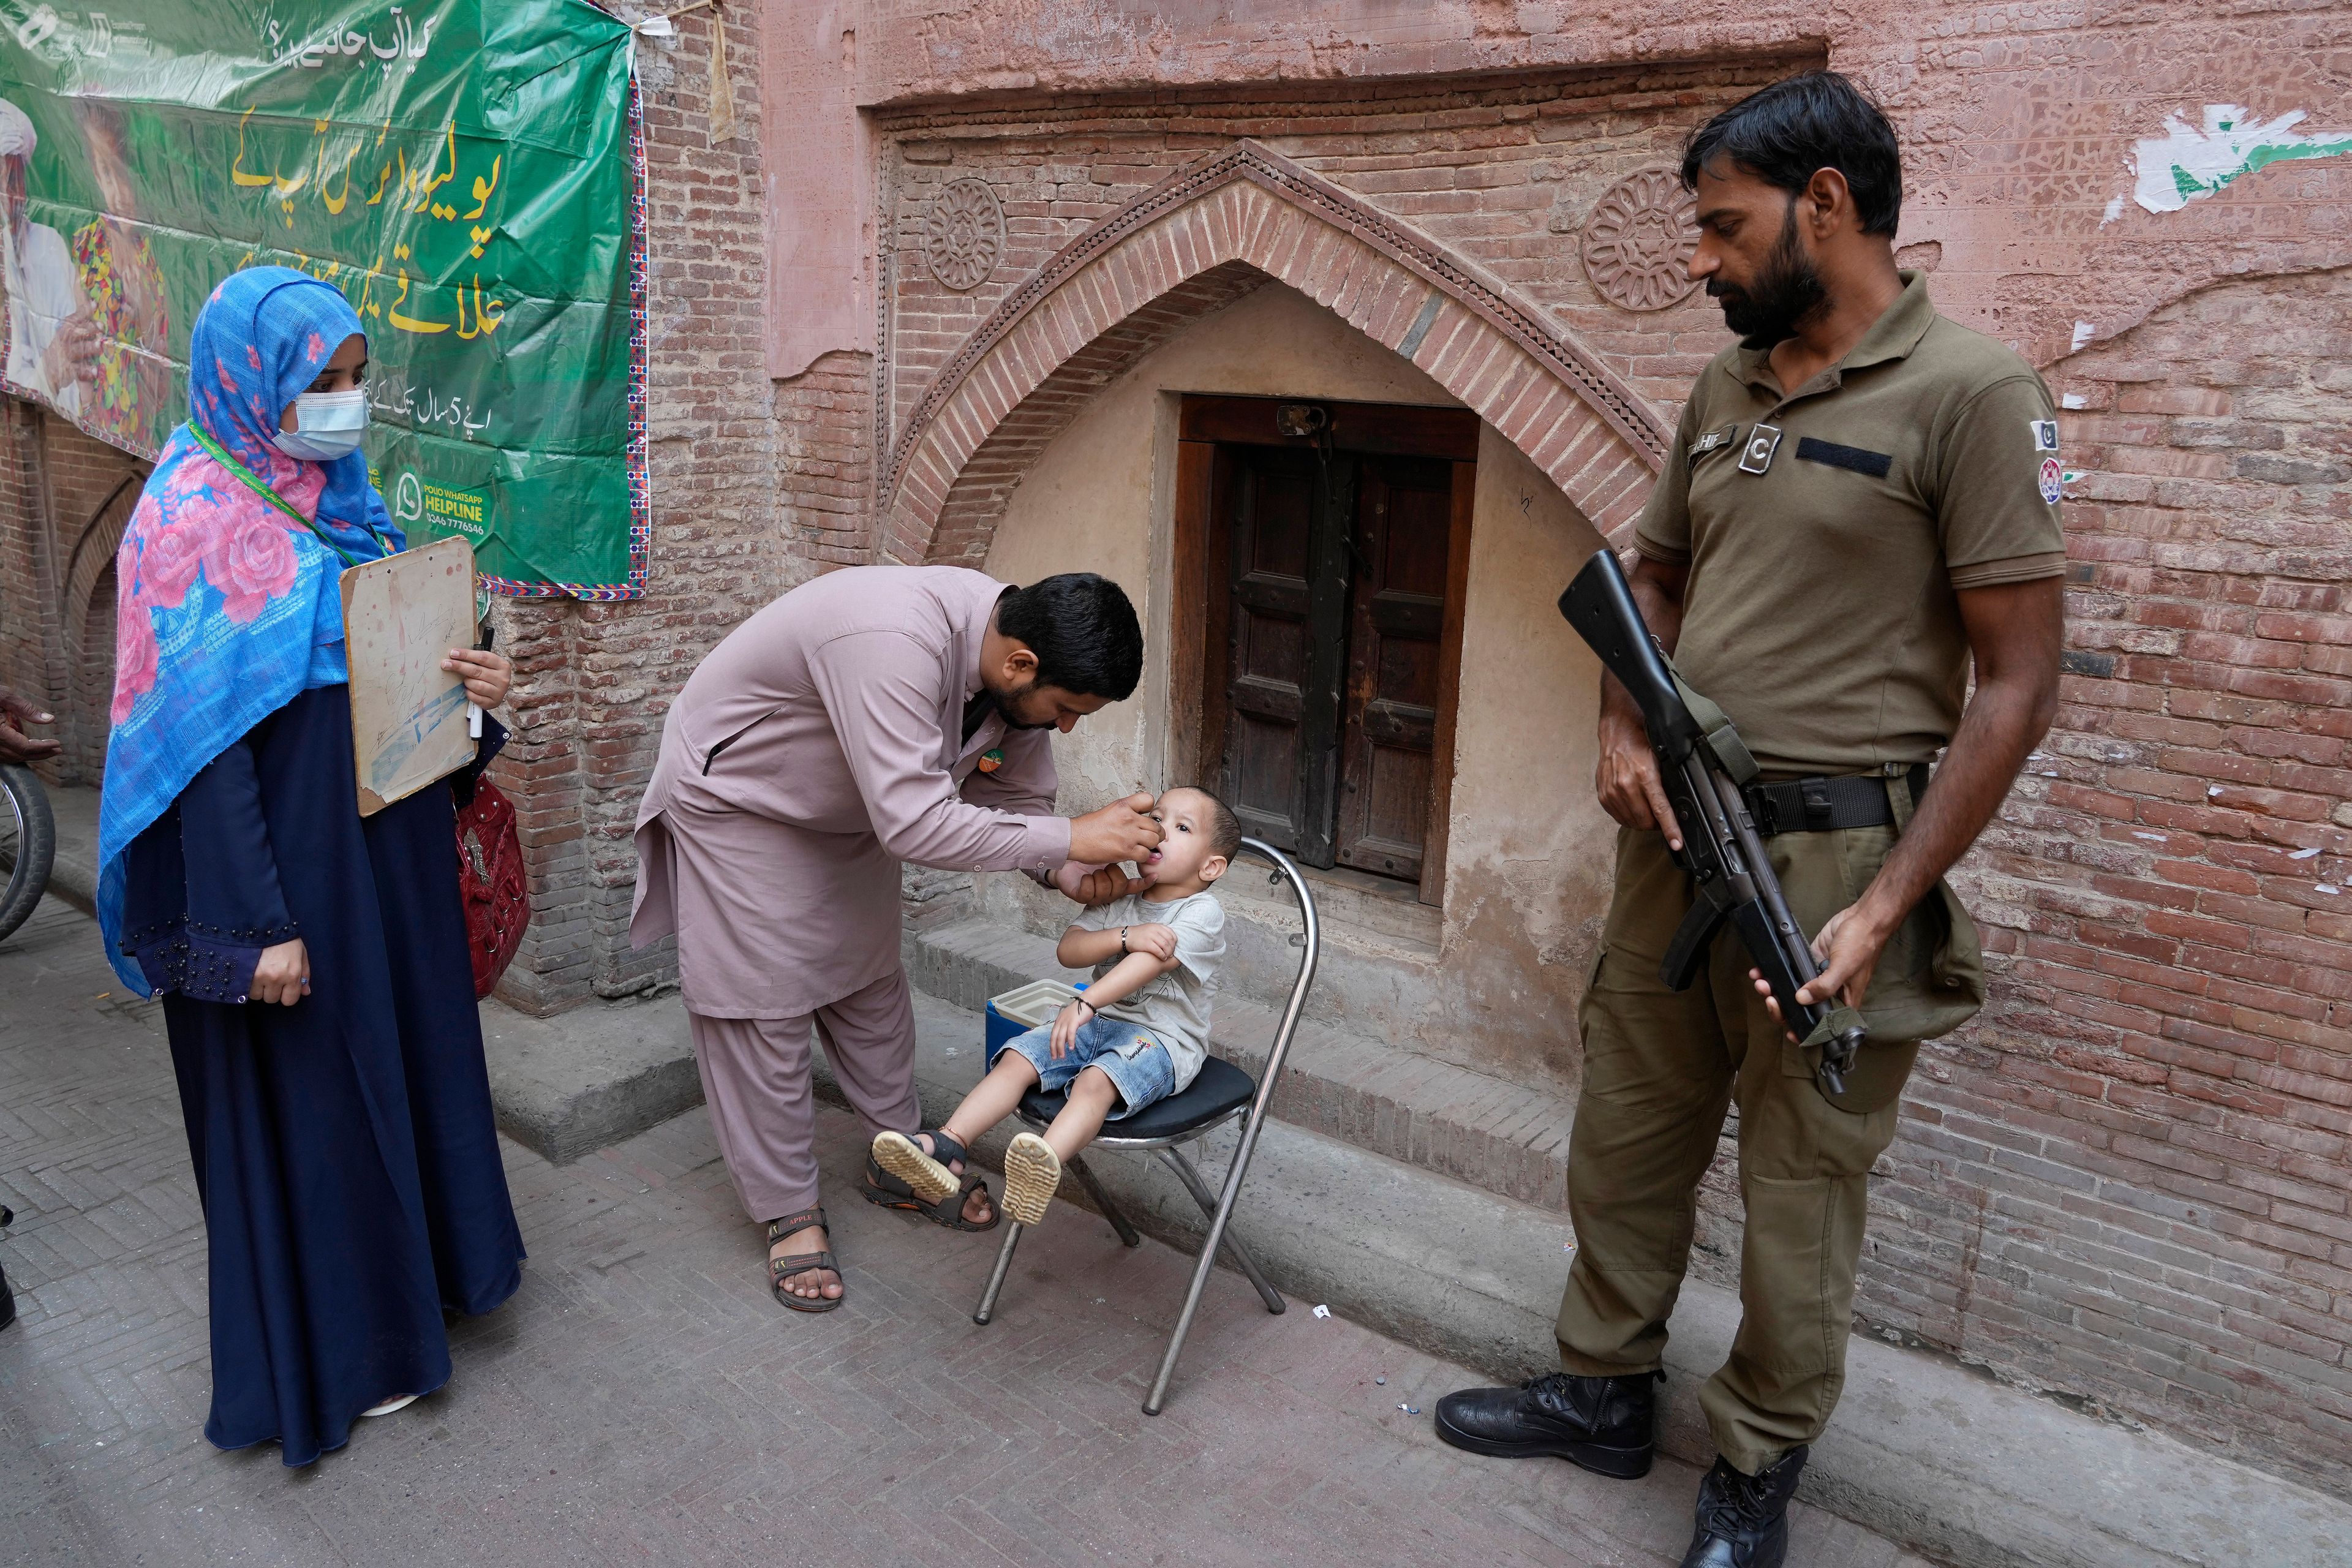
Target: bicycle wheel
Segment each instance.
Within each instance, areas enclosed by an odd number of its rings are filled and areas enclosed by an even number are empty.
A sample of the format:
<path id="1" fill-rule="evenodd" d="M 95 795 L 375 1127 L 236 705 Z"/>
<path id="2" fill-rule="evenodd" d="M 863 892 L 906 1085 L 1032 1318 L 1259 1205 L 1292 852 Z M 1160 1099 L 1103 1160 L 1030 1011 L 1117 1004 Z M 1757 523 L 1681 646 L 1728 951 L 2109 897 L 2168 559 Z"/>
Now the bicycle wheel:
<path id="1" fill-rule="evenodd" d="M 0 881 L 0 940 L 4 940 L 29 917 L 43 895 L 49 878 L 55 848 L 55 830 L 49 802 L 38 779 L 26 767 L 0 765 L 0 868 L 5 868 L 5 881 Z"/>

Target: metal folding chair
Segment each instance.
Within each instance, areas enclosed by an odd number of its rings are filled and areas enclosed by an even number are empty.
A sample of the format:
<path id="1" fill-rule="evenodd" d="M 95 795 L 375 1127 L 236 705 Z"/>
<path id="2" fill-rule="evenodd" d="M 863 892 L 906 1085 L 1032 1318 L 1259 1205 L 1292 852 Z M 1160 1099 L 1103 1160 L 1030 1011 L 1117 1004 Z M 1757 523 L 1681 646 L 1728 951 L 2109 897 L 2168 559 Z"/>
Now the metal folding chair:
<path id="1" fill-rule="evenodd" d="M 1278 1026 L 1261 1081 L 1213 1055 L 1187 1089 L 1112 1124 L 1089 1148 L 1155 1153 L 1177 1176 L 1210 1222 L 1180 1315 L 1142 1411 L 1156 1415 L 1161 1410 L 1176 1364 L 1221 1247 L 1255 1288 L 1270 1313 L 1283 1313 L 1285 1302 L 1230 1227 L 1230 1221 L 1320 955 L 1315 901 L 1303 877 L 1286 855 L 1258 839 L 1244 838 L 1241 854 L 1255 854 L 1276 867 L 1270 883 L 1288 879 L 1303 917 L 1302 963 Z M 1214 1194 L 1181 1147 L 1246 1113 L 1221 1194 Z M 1139 1247 L 1142 1238 L 1080 1156 L 1068 1167 L 1128 1247 Z M 990 1322 L 1024 1227 L 1007 1215 L 1004 1239 L 972 1320 L 977 1325 Z M 1016 1112 L 1031 1127 L 1042 1131 L 1063 1108 L 1066 1096 L 1031 1091 Z"/>

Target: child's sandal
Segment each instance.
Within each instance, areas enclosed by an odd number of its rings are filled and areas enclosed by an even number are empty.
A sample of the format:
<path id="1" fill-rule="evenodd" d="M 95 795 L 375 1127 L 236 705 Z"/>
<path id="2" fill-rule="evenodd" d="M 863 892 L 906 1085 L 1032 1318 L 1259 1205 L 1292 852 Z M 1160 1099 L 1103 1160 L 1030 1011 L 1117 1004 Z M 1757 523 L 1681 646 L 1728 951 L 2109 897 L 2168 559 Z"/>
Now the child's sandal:
<path id="1" fill-rule="evenodd" d="M 840 1307 L 846 1295 L 834 1298 L 800 1296 L 785 1289 L 786 1281 L 800 1275 L 823 1270 L 843 1274 L 830 1249 L 771 1258 L 769 1264 L 772 1289 L 779 1301 L 790 1309 L 803 1312 L 826 1312 Z M 824 1209 L 820 1205 L 778 1218 L 768 1226 L 767 1243 L 771 1247 L 791 1235 L 812 1226 L 829 1229 Z"/>
<path id="2" fill-rule="evenodd" d="M 986 1182 L 975 1178 L 966 1185 L 947 1166 L 953 1162 L 970 1163 L 968 1152 L 958 1141 L 935 1129 L 923 1129 L 932 1141 L 937 1156 L 926 1155 L 913 1139 L 891 1131 L 877 1135 L 867 1163 L 864 1190 L 867 1200 L 888 1208 L 919 1214 L 936 1224 L 962 1232 L 984 1232 L 995 1229 L 1003 1218 L 992 1198 L 987 1220 L 976 1223 L 962 1214 L 970 1191 L 988 1196 Z M 929 1198 L 911 1177 L 924 1173 L 925 1165 L 939 1173 L 926 1184 L 940 1195 Z M 942 1192 L 938 1178 L 943 1176 L 947 1185 Z"/>
<path id="3" fill-rule="evenodd" d="M 931 1205 L 960 1189 L 961 1183 L 950 1168 L 949 1161 L 964 1159 L 965 1152 L 960 1143 L 940 1131 L 930 1133 L 937 1154 L 926 1152 L 917 1142 L 902 1133 L 886 1131 L 874 1138 L 871 1152 L 873 1160 L 881 1169 L 902 1182 L 919 1202 Z"/>
<path id="4" fill-rule="evenodd" d="M 1031 1226 L 1040 1224 L 1057 1189 L 1062 1171 L 1061 1162 L 1050 1145 L 1036 1134 L 1024 1131 L 1011 1141 L 1004 1162 L 1005 1189 L 1003 1209 L 1019 1224 Z"/>

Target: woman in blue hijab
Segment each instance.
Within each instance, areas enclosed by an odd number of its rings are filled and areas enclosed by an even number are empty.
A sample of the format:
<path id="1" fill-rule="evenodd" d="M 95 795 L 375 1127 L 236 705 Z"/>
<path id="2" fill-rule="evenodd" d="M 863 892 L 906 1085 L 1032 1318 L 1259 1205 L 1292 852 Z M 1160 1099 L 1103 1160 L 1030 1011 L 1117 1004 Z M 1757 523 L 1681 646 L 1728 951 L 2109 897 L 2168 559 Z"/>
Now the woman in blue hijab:
<path id="1" fill-rule="evenodd" d="M 345 567 L 403 549 L 357 447 L 365 422 L 365 336 L 341 292 L 288 268 L 255 268 L 220 284 L 195 321 L 190 346 L 190 421 L 172 432 L 118 552 L 118 668 L 100 818 L 100 920 L 117 973 L 137 992 L 161 995 L 207 1230 L 215 1394 L 205 1436 L 224 1449 L 276 1440 L 292 1467 L 347 1442 L 352 1422 L 437 1389 L 451 1373 L 443 1312 L 485 1313 L 518 1289 L 523 1253 L 497 1145 L 458 883 L 454 805 L 505 737 L 493 721 L 471 770 L 360 817 L 338 580 Z M 456 649 L 445 663 L 484 709 L 505 698 L 511 666 L 490 652 Z"/>

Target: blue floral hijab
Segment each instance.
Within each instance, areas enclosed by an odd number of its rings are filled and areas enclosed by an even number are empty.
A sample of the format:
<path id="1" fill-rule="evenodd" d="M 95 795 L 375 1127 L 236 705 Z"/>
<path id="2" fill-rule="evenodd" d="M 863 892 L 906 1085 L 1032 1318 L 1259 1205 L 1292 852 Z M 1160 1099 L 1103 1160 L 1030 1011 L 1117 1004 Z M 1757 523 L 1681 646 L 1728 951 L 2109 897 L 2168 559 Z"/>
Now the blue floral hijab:
<path id="1" fill-rule="evenodd" d="M 284 407 L 310 386 L 361 321 L 341 290 L 290 268 L 266 266 L 237 272 L 215 288 L 194 323 L 190 346 L 190 422 L 173 430 L 126 530 L 117 557 L 117 669 L 100 821 L 98 910 L 110 963 L 126 984 L 144 995 L 149 986 L 120 949 L 125 853 L 137 836 L 159 818 L 201 771 L 260 721 L 304 690 L 348 680 L 338 579 L 344 565 L 404 548 L 357 451 L 324 465 L 289 458 L 271 442 Z M 206 451 L 195 429 L 270 488 L 295 515 L 271 503 Z"/>

